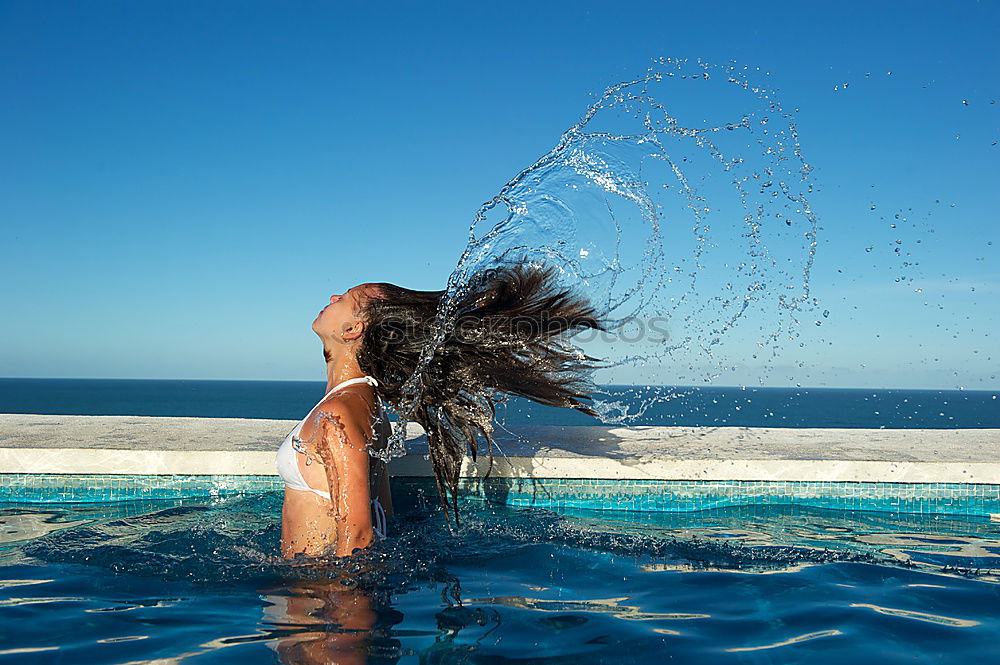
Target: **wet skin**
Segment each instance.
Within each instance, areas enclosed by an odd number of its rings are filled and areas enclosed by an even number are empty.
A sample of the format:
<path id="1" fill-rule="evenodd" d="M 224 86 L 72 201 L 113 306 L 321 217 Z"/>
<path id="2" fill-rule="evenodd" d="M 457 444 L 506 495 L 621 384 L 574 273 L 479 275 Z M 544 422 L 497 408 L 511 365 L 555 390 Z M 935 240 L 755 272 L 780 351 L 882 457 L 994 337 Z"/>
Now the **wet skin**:
<path id="1" fill-rule="evenodd" d="M 389 518 L 393 512 L 386 464 L 369 454 L 369 447 L 376 451 L 384 450 L 391 432 L 390 422 L 379 422 L 377 401 L 373 387 L 364 382 L 344 387 L 315 407 L 306 418 L 298 435 L 309 453 L 310 463 L 305 455 L 296 453 L 296 462 L 308 486 L 329 492 L 333 501 L 309 491 L 285 488 L 282 512 L 281 555 L 287 559 L 300 554 L 308 556 L 348 556 L 354 549 L 368 547 L 374 539 L 371 499 L 377 496 Z M 355 353 L 365 326 L 356 316 L 362 298 L 367 297 L 368 290 L 362 285 L 334 296 L 313 323 L 313 329 L 323 341 L 328 361 L 328 389 L 346 379 L 364 375 L 357 364 Z"/>

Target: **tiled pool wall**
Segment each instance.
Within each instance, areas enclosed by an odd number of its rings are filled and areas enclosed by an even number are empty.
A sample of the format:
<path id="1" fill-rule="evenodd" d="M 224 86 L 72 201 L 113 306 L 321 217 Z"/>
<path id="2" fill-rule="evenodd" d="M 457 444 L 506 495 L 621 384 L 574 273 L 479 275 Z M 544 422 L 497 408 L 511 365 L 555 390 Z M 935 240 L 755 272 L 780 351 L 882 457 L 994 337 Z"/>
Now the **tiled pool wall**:
<path id="1" fill-rule="evenodd" d="M 475 481 L 465 486 L 468 497 L 507 505 L 545 508 L 557 511 L 567 509 L 602 509 L 635 512 L 682 512 L 749 504 L 791 504 L 845 510 L 902 513 L 927 513 L 989 516 L 1000 512 L 1000 485 L 944 483 L 917 483 L 818 481 L 658 480 L 556 479 L 517 479 L 495 478 L 485 482 Z"/>
<path id="2" fill-rule="evenodd" d="M 560 479 L 497 477 L 488 479 L 464 479 L 461 485 L 462 500 L 564 511 L 575 510 L 606 510 L 647 513 L 685 512 L 731 506 L 788 504 L 853 511 L 978 516 L 1000 515 L 1000 484 L 789 481 Z M 283 486 L 278 476 L 0 474 L 0 502 L 35 503 L 84 503 L 206 497 L 281 491 Z M 396 495 L 426 497 L 430 503 L 438 503 L 432 478 L 394 477 L 391 484 Z"/>
<path id="3" fill-rule="evenodd" d="M 190 497 L 205 497 L 277 491 L 284 487 L 278 476 L 198 475 L 141 475 L 119 474 L 98 475 L 86 474 L 27 474 L 0 474 L 0 502 L 58 503 L 84 503 L 168 499 Z"/>

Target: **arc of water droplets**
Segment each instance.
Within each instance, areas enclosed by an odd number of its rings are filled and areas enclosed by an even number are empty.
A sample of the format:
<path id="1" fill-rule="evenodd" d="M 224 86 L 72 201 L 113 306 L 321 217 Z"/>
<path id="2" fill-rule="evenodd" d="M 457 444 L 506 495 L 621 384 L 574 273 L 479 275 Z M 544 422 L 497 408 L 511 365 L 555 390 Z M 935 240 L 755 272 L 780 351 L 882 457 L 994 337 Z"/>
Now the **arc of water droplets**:
<path id="1" fill-rule="evenodd" d="M 753 280 L 741 297 L 718 294 L 699 303 L 682 321 L 686 324 L 703 315 L 714 304 L 734 310 L 711 325 L 710 337 L 697 344 L 709 359 L 724 335 L 744 316 L 751 304 L 768 291 L 766 283 L 756 278 L 769 266 L 785 277 L 784 267 L 761 239 L 763 220 L 773 217 L 791 227 L 796 216 L 804 220 L 808 229 L 802 233 L 806 244 L 800 294 L 777 294 L 777 306 L 788 313 L 794 327 L 786 330 L 782 321 L 757 346 L 771 345 L 770 361 L 776 358 L 783 331 L 793 340 L 799 322 L 794 313 L 819 304 L 809 296 L 810 271 L 815 257 L 818 222 L 806 198 L 812 187 L 807 183 L 804 191 L 794 191 L 781 174 L 807 182 L 812 169 L 804 160 L 793 115 L 783 109 L 770 89 L 748 82 L 749 68 L 659 57 L 642 77 L 610 86 L 560 138 L 556 145 L 509 181 L 477 211 L 470 227 L 467 245 L 450 276 L 433 324 L 433 335 L 419 355 L 416 371 L 405 381 L 398 418 L 385 451 L 371 453 L 386 460 L 405 454 L 406 425 L 412 416 L 422 390 L 423 373 L 453 326 L 456 305 L 468 291 L 471 277 L 483 267 L 526 252 L 557 266 L 564 276 L 568 271 L 582 281 L 608 279 L 605 298 L 599 305 L 609 330 L 618 330 L 657 301 L 672 280 L 666 265 L 660 207 L 642 176 L 645 157 L 664 163 L 679 189 L 694 224 L 695 245 L 686 287 L 665 313 L 674 314 L 694 296 L 707 242 L 711 204 L 685 172 L 684 159 L 673 158 L 664 141 L 671 138 L 694 146 L 728 175 L 743 211 L 749 259 L 736 267 L 736 273 Z M 588 271 L 582 259 L 592 252 L 582 249 L 576 259 L 562 253 L 566 240 L 534 247 L 518 240 L 519 224 L 524 225 L 530 210 L 521 196 L 532 192 L 531 185 L 559 179 L 552 176 L 576 175 L 605 194 L 606 221 L 614 234 L 613 246 L 597 248 L 608 255 L 598 270 Z M 649 89 L 676 80 L 708 81 L 721 72 L 723 81 L 746 92 L 759 107 L 734 121 L 697 128 L 684 126 Z M 629 267 L 621 261 L 624 228 L 611 202 L 624 200 L 633 206 L 647 229 L 641 256 L 642 276 L 616 295 L 620 277 Z M 738 154 L 728 155 L 713 138 L 736 132 L 748 133 L 767 165 L 746 176 L 747 158 Z M 604 422 L 625 422 L 640 416 L 652 404 L 665 397 L 642 397 L 635 414 L 621 400 L 594 403 Z M 589 131 L 589 125 L 602 112 L 618 111 L 641 122 L 640 132 Z M 663 346 L 653 354 L 631 354 L 603 366 L 607 368 L 656 360 L 692 345 L 691 332 L 678 342 Z M 624 150 L 641 145 L 646 151 L 635 168 L 613 163 L 619 145 Z M 476 234 L 494 212 L 507 212 L 480 237 Z M 762 199 L 755 202 L 748 185 L 758 186 Z M 774 118 L 780 118 L 786 126 L 775 129 Z M 774 201 L 780 201 L 783 209 L 773 213 Z M 693 94 L 692 87 L 685 87 L 682 94 Z M 784 166 L 792 159 L 793 170 Z M 544 200 L 559 202 L 553 195 Z"/>

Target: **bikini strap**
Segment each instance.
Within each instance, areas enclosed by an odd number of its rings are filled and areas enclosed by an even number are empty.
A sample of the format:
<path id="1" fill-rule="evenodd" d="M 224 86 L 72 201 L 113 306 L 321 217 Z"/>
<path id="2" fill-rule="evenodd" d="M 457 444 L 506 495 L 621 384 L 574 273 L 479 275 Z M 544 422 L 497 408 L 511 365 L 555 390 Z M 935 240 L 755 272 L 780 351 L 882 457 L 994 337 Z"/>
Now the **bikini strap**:
<path id="1" fill-rule="evenodd" d="M 349 385 L 359 382 L 364 382 L 375 387 L 379 386 L 377 380 L 369 375 L 364 376 L 348 379 L 338 384 L 324 395 L 325 396 L 312 407 L 314 409 L 331 395 L 338 390 Z M 305 420 L 305 416 L 296 426 L 290 434 L 293 440 L 293 448 L 298 440 L 296 430 L 300 429 Z M 376 393 L 376 398 L 381 409 L 384 410 L 381 400 Z"/>
<path id="2" fill-rule="evenodd" d="M 348 379 L 338 384 L 324 395 L 323 400 L 320 400 L 321 402 L 330 396 L 330 395 L 344 387 L 360 382 L 364 382 L 375 387 L 379 386 L 377 380 L 370 376 L 366 375 L 365 376 Z"/>

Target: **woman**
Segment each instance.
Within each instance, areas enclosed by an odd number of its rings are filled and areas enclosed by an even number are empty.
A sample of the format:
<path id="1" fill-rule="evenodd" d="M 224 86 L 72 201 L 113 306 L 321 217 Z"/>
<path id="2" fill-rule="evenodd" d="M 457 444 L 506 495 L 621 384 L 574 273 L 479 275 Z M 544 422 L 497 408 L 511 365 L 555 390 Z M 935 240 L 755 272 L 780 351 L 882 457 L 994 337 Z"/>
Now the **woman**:
<path id="1" fill-rule="evenodd" d="M 369 453 L 383 451 L 392 431 L 381 399 L 400 409 L 404 404 L 403 384 L 416 370 L 422 349 L 435 336 L 435 319 L 445 291 L 415 291 L 387 283 L 368 283 L 333 296 L 311 326 L 322 341 L 328 376 L 327 394 L 291 432 L 278 451 L 277 465 L 286 485 L 282 515 L 282 556 L 334 554 L 343 557 L 385 536 L 385 524 L 393 512 L 386 464 Z M 450 332 L 438 344 L 429 364 L 420 371 L 421 393 L 411 416 L 424 428 L 442 505 L 457 517 L 458 475 L 467 449 L 476 460 L 480 437 L 486 440 L 492 465 L 492 424 L 496 403 L 515 394 L 546 405 L 573 408 L 597 416 L 587 404 L 588 375 L 596 360 L 579 352 L 567 339 L 567 334 L 587 328 L 603 329 L 587 300 L 559 287 L 554 268 L 520 264 L 479 272 L 458 295 L 447 319 Z"/>

